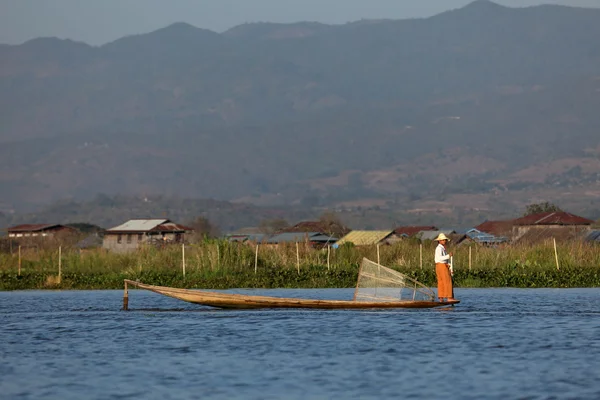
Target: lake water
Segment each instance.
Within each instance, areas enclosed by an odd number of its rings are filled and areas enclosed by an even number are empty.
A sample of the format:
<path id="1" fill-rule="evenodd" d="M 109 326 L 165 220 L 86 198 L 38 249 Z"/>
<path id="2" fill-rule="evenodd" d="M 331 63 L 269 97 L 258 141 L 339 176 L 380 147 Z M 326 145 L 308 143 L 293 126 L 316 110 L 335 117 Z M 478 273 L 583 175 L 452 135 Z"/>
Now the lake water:
<path id="1" fill-rule="evenodd" d="M 139 290 L 130 290 L 130 312 L 122 312 L 122 291 L 33 291 L 0 293 L 0 399 L 9 399 L 327 399 L 438 398 L 455 399 L 507 398 L 538 399 L 600 399 L 600 289 L 455 289 L 456 295 L 463 303 L 449 309 L 348 311 L 328 310 L 260 310 L 240 311 L 209 309 Z M 247 290 L 242 293 L 295 297 L 351 299 L 352 289 L 321 290 Z"/>

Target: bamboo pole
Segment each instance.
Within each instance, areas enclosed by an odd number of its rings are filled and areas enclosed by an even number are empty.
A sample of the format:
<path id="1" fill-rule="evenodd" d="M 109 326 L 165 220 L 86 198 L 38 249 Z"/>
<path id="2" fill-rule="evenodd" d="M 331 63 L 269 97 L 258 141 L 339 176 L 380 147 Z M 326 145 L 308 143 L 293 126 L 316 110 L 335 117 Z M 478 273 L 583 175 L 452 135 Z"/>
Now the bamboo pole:
<path id="1" fill-rule="evenodd" d="M 300 261 L 299 250 L 299 246 L 298 242 L 296 242 L 296 246 L 297 264 L 297 271 L 299 275 L 300 273 Z"/>
<path id="2" fill-rule="evenodd" d="M 377 250 L 377 262 L 380 266 L 381 265 L 380 260 L 380 246 L 379 242 L 376 246 Z"/>
<path id="3" fill-rule="evenodd" d="M 471 271 L 472 265 L 472 248 L 473 247 L 469 246 L 469 271 Z"/>
<path id="4" fill-rule="evenodd" d="M 555 238 L 553 238 L 554 249 L 555 257 L 556 264 L 557 270 L 560 270 L 559 266 L 559 262 L 558 258 L 556 242 Z"/>
<path id="5" fill-rule="evenodd" d="M 258 257 L 259 244 L 257 243 L 256 247 L 255 258 L 255 274 L 257 273 L 257 269 Z"/>
<path id="6" fill-rule="evenodd" d="M 327 250 L 327 269 L 330 270 L 330 253 L 331 247 L 332 246 L 328 245 Z"/>
<path id="7" fill-rule="evenodd" d="M 124 311 L 128 311 L 128 285 L 126 281 L 124 284 L 124 290 L 123 305 L 123 309 Z"/>
<path id="8" fill-rule="evenodd" d="M 423 269 L 423 246 L 421 242 L 419 247 L 420 253 L 420 259 L 419 266 L 420 264 L 420 269 Z"/>
<path id="9" fill-rule="evenodd" d="M 59 246 L 58 253 L 58 284 L 62 283 L 61 282 L 62 276 L 62 248 L 63 247 Z"/>
<path id="10" fill-rule="evenodd" d="M 186 271 L 185 254 L 185 245 L 186 244 L 182 243 L 182 269 L 184 279 L 186 275 Z"/>
<path id="11" fill-rule="evenodd" d="M 453 276 L 454 272 L 453 265 L 453 256 L 451 256 L 450 259 L 450 271 L 451 279 L 450 277 L 451 287 L 451 295 L 453 299 L 454 297 L 454 291 Z"/>
<path id="12" fill-rule="evenodd" d="M 353 297 L 353 301 L 356 301 L 356 298 L 358 293 L 358 289 L 360 281 L 360 279 L 357 279 L 357 281 Z M 360 278 L 362 271 L 363 263 L 361 263 L 359 269 L 358 277 L 359 276 Z M 377 291 L 377 288 L 376 289 Z"/>
<path id="13" fill-rule="evenodd" d="M 22 263 L 21 252 L 21 247 L 19 244 L 18 249 L 18 276 L 21 276 L 21 267 Z"/>

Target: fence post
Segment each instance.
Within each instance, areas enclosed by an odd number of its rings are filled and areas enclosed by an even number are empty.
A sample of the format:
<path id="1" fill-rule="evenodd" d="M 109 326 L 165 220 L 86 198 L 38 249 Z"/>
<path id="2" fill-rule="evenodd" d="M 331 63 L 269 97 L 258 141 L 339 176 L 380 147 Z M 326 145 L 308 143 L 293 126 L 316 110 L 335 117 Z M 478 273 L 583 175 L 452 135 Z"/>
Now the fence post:
<path id="1" fill-rule="evenodd" d="M 559 263 L 558 259 L 557 250 L 556 241 L 554 237 L 553 239 L 554 249 L 556 265 L 558 271 L 560 269 L 559 267 Z"/>
<path id="2" fill-rule="evenodd" d="M 255 271 L 254 269 L 255 274 L 257 273 L 257 269 L 258 257 L 259 244 L 257 242 L 256 246 L 255 259 Z"/>
<path id="3" fill-rule="evenodd" d="M 58 284 L 61 284 L 62 274 L 62 250 L 61 246 L 59 246 L 58 253 Z"/>
<path id="4" fill-rule="evenodd" d="M 123 305 L 123 309 L 124 311 L 128 311 L 128 286 L 127 282 L 124 282 L 124 290 Z"/>
<path id="5" fill-rule="evenodd" d="M 471 271 L 472 263 L 472 248 L 473 247 L 469 246 L 469 271 Z"/>
<path id="6" fill-rule="evenodd" d="M 299 246 L 298 242 L 296 242 L 296 246 L 297 264 L 297 271 L 299 275 L 300 273 L 300 261 L 299 250 Z"/>
<path id="7" fill-rule="evenodd" d="M 185 254 L 185 243 L 182 243 L 182 268 L 183 276 L 185 279 L 186 273 Z"/>

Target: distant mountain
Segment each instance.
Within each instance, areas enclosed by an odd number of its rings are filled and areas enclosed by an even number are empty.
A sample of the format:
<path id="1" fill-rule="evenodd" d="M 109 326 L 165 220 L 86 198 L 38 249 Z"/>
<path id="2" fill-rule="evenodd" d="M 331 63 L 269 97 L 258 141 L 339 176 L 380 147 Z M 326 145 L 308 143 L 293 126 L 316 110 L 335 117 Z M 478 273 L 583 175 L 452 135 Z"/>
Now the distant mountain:
<path id="1" fill-rule="evenodd" d="M 334 27 L 325 24 L 313 22 L 303 22 L 286 24 L 278 23 L 248 23 L 234 27 L 224 32 L 223 36 L 237 39 L 253 41 L 260 40 L 287 39 L 302 38 L 316 35 Z"/>
<path id="2" fill-rule="evenodd" d="M 511 9 L 485 0 L 479 0 L 465 7 L 420 20 L 366 20 L 340 25 L 301 22 L 293 24 L 256 23 L 238 26 L 220 34 L 180 22 L 147 34 L 129 36 L 99 47 L 53 38 L 38 38 L 18 46 L 0 46 L 0 186 L 3 208 L 21 210 L 65 198 L 88 199 L 98 193 L 133 195 L 155 194 L 243 201 L 258 204 L 334 207 L 385 207 L 420 212 L 446 212 L 453 207 L 482 210 L 500 210 L 538 199 L 563 201 L 575 208 L 594 210 L 600 189 L 600 137 L 597 130 L 600 123 L 600 10 L 550 6 Z"/>

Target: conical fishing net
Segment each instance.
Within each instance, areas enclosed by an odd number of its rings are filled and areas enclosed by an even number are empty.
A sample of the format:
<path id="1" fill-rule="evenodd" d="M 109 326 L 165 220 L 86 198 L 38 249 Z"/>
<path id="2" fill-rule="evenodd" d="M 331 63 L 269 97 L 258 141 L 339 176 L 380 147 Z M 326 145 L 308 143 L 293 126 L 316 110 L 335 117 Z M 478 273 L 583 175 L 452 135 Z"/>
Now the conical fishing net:
<path id="1" fill-rule="evenodd" d="M 401 273 L 373 262 L 363 257 L 360 269 L 356 289 L 354 295 L 354 301 L 379 301 L 384 302 L 414 300 L 419 301 L 435 301 L 435 295 L 432 290 L 415 280 Z"/>

